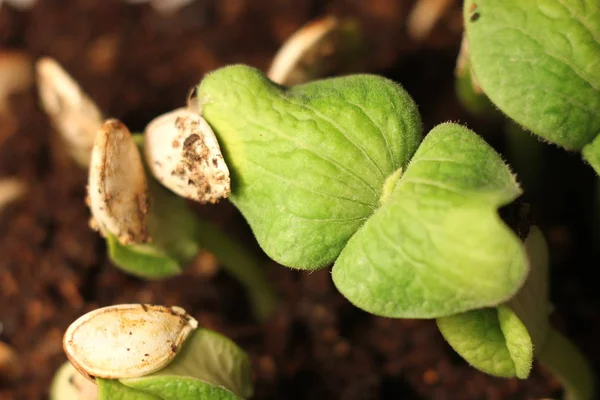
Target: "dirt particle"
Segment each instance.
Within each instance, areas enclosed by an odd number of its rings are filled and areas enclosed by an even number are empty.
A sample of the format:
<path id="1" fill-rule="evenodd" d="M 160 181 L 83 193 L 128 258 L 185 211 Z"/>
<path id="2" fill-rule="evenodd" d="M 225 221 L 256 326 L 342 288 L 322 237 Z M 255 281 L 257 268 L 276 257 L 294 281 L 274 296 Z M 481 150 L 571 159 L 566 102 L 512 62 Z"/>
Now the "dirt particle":
<path id="1" fill-rule="evenodd" d="M 424 373 L 423 376 L 423 380 L 426 384 L 430 385 L 434 385 L 438 383 L 439 381 L 439 375 L 435 370 L 431 369 L 427 369 Z"/>
<path id="2" fill-rule="evenodd" d="M 475 11 L 477 9 L 477 5 L 476 3 L 472 3 L 469 7 L 468 11 L 471 13 Z"/>
<path id="3" fill-rule="evenodd" d="M 183 149 L 189 149 L 193 144 L 199 140 L 200 140 L 200 136 L 196 134 L 192 134 L 185 139 L 183 147 L 185 148 Z"/>
<path id="4" fill-rule="evenodd" d="M 472 15 L 471 14 L 470 21 L 473 22 L 477 21 L 480 17 L 480 13 L 477 12 Z"/>

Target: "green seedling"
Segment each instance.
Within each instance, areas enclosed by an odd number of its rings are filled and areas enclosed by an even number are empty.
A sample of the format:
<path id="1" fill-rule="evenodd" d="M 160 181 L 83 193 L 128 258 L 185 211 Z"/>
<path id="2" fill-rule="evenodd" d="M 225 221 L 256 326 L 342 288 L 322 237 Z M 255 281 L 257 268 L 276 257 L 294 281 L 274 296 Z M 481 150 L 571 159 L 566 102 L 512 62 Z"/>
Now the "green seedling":
<path id="1" fill-rule="evenodd" d="M 570 150 L 582 151 L 583 157 L 600 174 L 600 112 L 600 46 L 598 42 L 600 35 L 600 3 L 595 0 L 573 1 L 546 0 L 536 1 L 517 1 L 467 0 L 464 4 L 465 29 L 470 51 L 469 57 L 473 72 L 485 93 L 496 106 L 519 124 L 548 141 Z"/>
<path id="2" fill-rule="evenodd" d="M 254 256 L 243 247 L 221 232 L 218 228 L 200 220 L 188 209 L 183 199 L 161 186 L 144 167 L 138 146 L 142 146 L 144 140 L 141 135 L 133 136 L 125 126 L 116 120 L 108 120 L 98 132 L 90 164 L 89 196 L 90 208 L 96 224 L 106 238 L 110 257 L 114 264 L 131 274 L 148 279 L 158 279 L 180 274 L 193 261 L 203 246 L 209 249 L 221 262 L 229 273 L 240 281 L 247 289 L 254 312 L 261 320 L 270 315 L 277 303 L 277 297 Z"/>
<path id="3" fill-rule="evenodd" d="M 187 122 L 192 114 L 183 109 L 161 116 L 148 125 L 144 136 L 131 134 L 125 125 L 116 120 L 105 121 L 99 108 L 70 75 L 53 59 L 43 57 L 36 65 L 38 86 L 41 103 L 73 159 L 82 167 L 90 170 L 89 201 L 93 216 L 91 225 L 99 230 L 106 239 L 110 259 L 116 266 L 133 275 L 148 279 L 160 279 L 181 274 L 203 248 L 213 253 L 227 271 L 247 288 L 252 308 L 259 319 L 267 318 L 277 305 L 277 296 L 265 276 L 259 262 L 253 254 L 214 225 L 199 219 L 174 192 L 199 202 L 215 202 L 229 193 L 229 176 L 222 161 L 216 161 L 218 146 L 202 128 L 196 133 L 197 121 Z M 210 164 L 193 163 L 204 156 L 203 150 L 216 157 L 210 157 Z M 166 177 L 156 165 L 171 166 Z M 212 191 L 207 190 L 206 180 L 222 184 L 211 186 Z M 205 141 L 185 140 L 201 136 Z M 143 157 L 138 148 L 144 148 Z"/>
<path id="4" fill-rule="evenodd" d="M 534 227 L 525 246 L 501 220 L 496 209 L 513 201 L 521 191 L 505 162 L 481 138 L 462 126 L 447 123 L 435 127 L 421 142 L 420 119 L 412 100 L 398 85 L 380 77 L 364 75 L 330 79 L 287 88 L 272 83 L 256 70 L 242 65 L 220 69 L 203 79 L 197 90 L 198 108 L 214 129 L 233 177 L 230 199 L 246 217 L 264 251 L 280 263 L 295 268 L 312 270 L 333 263 L 333 281 L 342 294 L 357 306 L 373 314 L 399 318 L 436 318 L 445 337 L 474 366 L 493 375 L 528 377 L 534 354 L 554 371 L 574 399 L 588 399 L 592 392 L 590 370 L 578 351 L 548 325 L 547 252 L 542 234 Z"/>
<path id="5" fill-rule="evenodd" d="M 510 202 L 520 194 L 520 190 L 508 168 L 494 151 L 472 131 L 454 124 L 443 124 L 433 129 L 422 143 L 420 116 L 413 101 L 399 85 L 381 77 L 362 75 L 330 79 L 287 88 L 272 83 L 257 70 L 244 66 L 232 66 L 213 72 L 202 81 L 197 90 L 198 107 L 217 135 L 232 176 L 231 200 L 247 219 L 260 245 L 271 258 L 290 267 L 310 270 L 324 267 L 334 262 L 333 277 L 336 286 L 352 303 L 374 314 L 393 317 L 433 318 L 502 303 L 514 295 L 524 281 L 527 273 L 526 255 L 519 240 L 497 215 L 497 208 Z"/>
<path id="6" fill-rule="evenodd" d="M 541 231 L 536 227 L 532 227 L 525 243 L 529 258 L 531 271 L 525 284 L 515 297 L 495 308 L 477 310 L 438 319 L 437 323 L 443 335 L 453 348 L 472 365 L 482 371 L 500 377 L 517 377 L 523 379 L 528 378 L 532 365 L 534 356 L 555 375 L 565 388 L 565 398 L 575 400 L 588 400 L 593 398 L 594 388 L 594 374 L 580 351 L 550 325 L 549 318 L 552 308 L 548 295 L 548 274 L 549 258 L 547 245 Z"/>
<path id="7" fill-rule="evenodd" d="M 252 396 L 251 365 L 248 356 L 234 343 L 226 337 L 198 326 L 198 322 L 181 308 L 134 304 L 107 307 L 93 311 L 81 317 L 70 326 L 65 334 L 63 343 L 66 354 L 78 373 L 74 372 L 70 367 L 64 367 L 58 372 L 52 391 L 53 398 L 65 399 L 68 394 L 74 399 L 85 400 L 96 394 L 98 400 L 121 399 L 173 400 L 200 399 L 239 400 Z M 97 385 L 97 391 L 80 382 L 84 376 Z M 78 379 L 78 384 L 73 387 L 74 378 Z"/>

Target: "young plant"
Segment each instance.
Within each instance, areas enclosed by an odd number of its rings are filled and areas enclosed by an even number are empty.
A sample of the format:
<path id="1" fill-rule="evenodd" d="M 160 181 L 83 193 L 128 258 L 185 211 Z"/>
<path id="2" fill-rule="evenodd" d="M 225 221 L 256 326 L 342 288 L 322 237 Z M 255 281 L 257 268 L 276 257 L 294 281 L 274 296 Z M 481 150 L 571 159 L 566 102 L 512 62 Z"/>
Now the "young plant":
<path id="1" fill-rule="evenodd" d="M 510 202 L 520 194 L 520 190 L 508 168 L 491 148 L 473 132 L 454 124 L 443 124 L 433 129 L 421 144 L 421 119 L 412 100 L 396 83 L 377 76 L 362 75 L 324 80 L 288 88 L 275 85 L 256 70 L 245 66 L 232 66 L 213 72 L 202 81 L 197 90 L 198 107 L 217 135 L 233 177 L 231 199 L 248 221 L 261 246 L 269 256 L 284 265 L 301 269 L 322 268 L 334 262 L 333 277 L 336 286 L 354 304 L 374 314 L 402 318 L 434 318 L 501 303 L 513 296 L 525 280 L 527 269 L 526 255 L 519 240 L 497 215 L 497 208 Z"/>
<path id="2" fill-rule="evenodd" d="M 287 88 L 273 84 L 258 71 L 247 66 L 232 66 L 216 71 L 203 80 L 197 90 L 198 108 L 217 134 L 234 179 L 230 199 L 245 216 L 266 253 L 283 265 L 308 270 L 324 267 L 333 262 L 333 281 L 342 294 L 358 307 L 376 315 L 400 318 L 437 318 L 442 332 L 467 360 L 480 369 L 496 375 L 526 377 L 531 367 L 534 342 L 537 356 L 548 363 L 576 399 L 587 399 L 592 393 L 590 370 L 578 351 L 549 326 L 546 283 L 547 254 L 541 233 L 534 228 L 526 246 L 500 219 L 496 209 L 513 201 L 521 191 L 505 162 L 482 139 L 464 127 L 448 123 L 437 126 L 421 141 L 420 117 L 412 100 L 398 85 L 380 77 L 364 75 L 330 79 Z M 522 289 L 530 268 L 525 246 L 536 269 Z M 570 361 L 556 359 L 557 353 L 569 357 Z M 576 366 L 579 377 L 568 372 Z M 551 348 L 560 342 L 567 347 Z"/>
<path id="3" fill-rule="evenodd" d="M 464 4 L 464 16 L 466 37 L 468 41 L 472 71 L 484 92 L 496 106 L 523 127 L 548 141 L 570 150 L 581 151 L 584 159 L 600 174 L 600 69 L 600 46 L 598 42 L 600 35 L 600 3 L 595 0 L 573 1 L 546 0 L 536 1 L 518 1 L 466 0 Z"/>
<path id="4" fill-rule="evenodd" d="M 119 399 L 158 399 L 169 400 L 204 399 L 237 400 L 250 397 L 253 391 L 249 358 L 235 343 L 216 333 L 199 327 L 196 320 L 179 307 L 168 307 L 138 304 L 127 304 L 107 307 L 95 310 L 81 317 L 70 326 L 64 336 L 63 345 L 70 362 L 80 374 L 96 384 L 98 400 Z M 62 396 L 74 389 L 64 384 L 62 376 L 70 373 L 67 368 L 57 377 L 53 395 Z"/>
<path id="5" fill-rule="evenodd" d="M 216 140 L 210 144 L 211 129 L 206 124 L 198 129 L 198 116 L 184 110 L 162 116 L 148 125 L 145 135 L 132 135 L 124 124 L 116 120 L 103 121 L 99 108 L 69 75 L 53 59 L 42 59 L 37 64 L 38 84 L 42 104 L 75 160 L 84 168 L 89 168 L 89 203 L 92 213 L 92 225 L 100 231 L 106 239 L 110 259 L 117 266 L 130 274 L 149 279 L 160 279 L 180 274 L 204 247 L 216 256 L 226 271 L 241 282 L 247 289 L 253 311 L 260 320 L 268 317 L 277 305 L 277 296 L 267 279 L 256 257 L 241 244 L 231 238 L 214 225 L 201 220 L 189 210 L 184 201 L 156 181 L 148 170 L 157 175 L 161 182 L 176 193 L 185 195 L 195 190 L 195 196 L 185 196 L 201 202 L 215 202 L 229 193 L 229 179 L 227 168 L 222 161 Z M 158 165 L 173 167 L 168 177 L 160 175 Z M 211 163 L 199 163 L 207 150 Z M 206 182 L 217 182 L 211 193 L 207 189 Z M 139 147 L 144 147 L 147 160 L 140 154 Z"/>

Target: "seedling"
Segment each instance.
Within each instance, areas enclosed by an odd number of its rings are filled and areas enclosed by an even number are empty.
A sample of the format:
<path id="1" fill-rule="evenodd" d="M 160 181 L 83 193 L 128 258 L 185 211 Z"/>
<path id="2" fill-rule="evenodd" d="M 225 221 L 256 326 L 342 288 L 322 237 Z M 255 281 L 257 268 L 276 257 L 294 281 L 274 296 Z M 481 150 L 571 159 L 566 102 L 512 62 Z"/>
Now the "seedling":
<path id="1" fill-rule="evenodd" d="M 132 135 L 125 125 L 114 119 L 104 121 L 98 107 L 54 60 L 42 59 L 37 63 L 38 83 L 42 104 L 78 163 L 89 169 L 88 199 L 92 215 L 91 225 L 100 231 L 106 239 L 109 255 L 114 264 L 130 274 L 149 279 L 158 279 L 181 274 L 204 247 L 213 253 L 222 264 L 225 270 L 241 282 L 247 289 L 253 311 L 260 320 L 269 317 L 276 306 L 278 298 L 254 255 L 215 226 L 201 220 L 190 211 L 183 200 L 162 186 L 151 176 L 154 172 L 162 183 L 175 192 L 200 202 L 215 202 L 229 194 L 229 175 L 209 126 L 196 114 L 183 108 L 159 117 L 148 126 L 144 135 Z M 142 146 L 147 160 L 139 153 Z"/>
<path id="2" fill-rule="evenodd" d="M 235 343 L 216 333 L 199 327 L 196 320 L 179 307 L 168 307 L 138 304 L 131 304 L 107 307 L 92 311 L 75 321 L 66 331 L 63 343 L 65 351 L 70 361 L 81 374 L 96 383 L 98 387 L 97 395 L 99 400 L 121 398 L 180 400 L 191 399 L 241 399 L 251 397 L 253 390 L 251 380 L 251 366 L 248 357 Z"/>
<path id="3" fill-rule="evenodd" d="M 600 174 L 600 108 L 600 53 L 598 45 L 600 34 L 600 3 L 592 0 L 582 2 L 547 0 L 533 2 L 511 1 L 469 0 L 464 2 L 464 16 L 466 36 L 469 44 L 472 69 L 483 90 L 493 103 L 511 118 L 535 134 L 566 149 L 581 151 L 584 159 Z"/>
<path id="4" fill-rule="evenodd" d="M 274 259 L 287 266 L 306 270 L 321 268 L 333 262 L 333 280 L 338 289 L 355 305 L 376 315 L 400 318 L 438 318 L 441 330 L 454 347 L 477 368 L 496 375 L 526 377 L 531 369 L 535 343 L 537 356 L 551 367 L 574 398 L 586 399 L 592 394 L 590 369 L 578 352 L 561 336 L 549 328 L 547 294 L 547 250 L 540 232 L 534 228 L 525 246 L 497 215 L 497 208 L 513 201 L 520 193 L 519 185 L 500 156 L 475 134 L 462 126 L 447 123 L 437 126 L 421 141 L 420 117 L 412 100 L 398 85 L 377 76 L 362 75 L 318 81 L 289 88 L 278 86 L 250 67 L 232 65 L 206 76 L 197 89 L 198 109 L 215 130 L 233 177 L 231 200 L 245 216 L 264 250 Z M 523 286 L 532 262 L 533 268 L 528 283 Z M 562 345 L 549 351 L 551 340 Z M 575 366 L 580 377 L 569 374 Z M 568 358 L 561 363 L 559 353 Z"/>
<path id="5" fill-rule="evenodd" d="M 303 269 L 322 268 L 335 261 L 333 279 L 339 290 L 354 304 L 374 314 L 393 317 L 432 318 L 502 303 L 516 293 L 527 275 L 527 260 L 520 241 L 498 217 L 496 209 L 518 197 L 520 190 L 508 168 L 491 148 L 471 131 L 455 124 L 443 124 L 433 129 L 421 144 L 420 117 L 412 100 L 397 84 L 377 76 L 362 75 L 330 79 L 288 88 L 275 85 L 256 70 L 245 66 L 232 66 L 216 71 L 206 77 L 197 89 L 199 107 L 220 141 L 228 166 L 237 180 L 232 183 L 231 200 L 245 216 L 266 253 L 283 265 Z"/>

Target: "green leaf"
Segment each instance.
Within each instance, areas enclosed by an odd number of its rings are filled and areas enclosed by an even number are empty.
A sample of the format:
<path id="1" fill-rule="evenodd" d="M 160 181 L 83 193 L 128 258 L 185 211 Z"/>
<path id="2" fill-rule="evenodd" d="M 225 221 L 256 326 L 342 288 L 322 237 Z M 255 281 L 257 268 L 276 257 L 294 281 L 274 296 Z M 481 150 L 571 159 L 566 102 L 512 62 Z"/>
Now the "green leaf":
<path id="1" fill-rule="evenodd" d="M 583 157 L 593 168 L 598 175 L 600 175 L 600 135 L 598 135 L 592 143 L 588 144 L 583 148 L 582 153 Z"/>
<path id="2" fill-rule="evenodd" d="M 118 381 L 99 378 L 96 378 L 96 382 L 98 387 L 98 400 L 164 400 L 160 397 L 158 397 L 148 393 L 141 392 L 137 390 L 129 388 Z"/>
<path id="3" fill-rule="evenodd" d="M 245 352 L 229 339 L 215 332 L 205 329 L 199 328 L 186 342 L 178 355 L 171 363 L 161 370 L 144 377 L 120 380 L 123 384 L 131 388 L 153 394 L 165 399 L 234 399 L 247 398 L 252 395 L 253 389 L 251 378 L 251 363 Z"/>
<path id="4" fill-rule="evenodd" d="M 127 383 L 128 385 L 146 393 L 151 394 L 157 398 L 165 400 L 195 400 L 199 399 L 214 400 L 241 400 L 242 398 L 229 391 L 224 388 L 212 385 L 194 378 L 175 376 L 158 376 L 150 379 L 142 379 L 133 383 Z"/>
<path id="5" fill-rule="evenodd" d="M 294 268 L 313 269 L 323 267 L 334 261 L 348 240 L 377 208 L 385 180 L 396 171 L 405 167 L 421 139 L 420 117 L 413 101 L 399 85 L 382 77 L 361 75 L 318 81 L 290 88 L 281 87 L 269 81 L 259 70 L 239 65 L 220 69 L 205 77 L 198 88 L 198 100 L 204 116 L 217 135 L 232 176 L 231 200 L 245 216 L 264 251 L 277 262 Z"/>
<path id="6" fill-rule="evenodd" d="M 532 1 L 510 0 L 466 0 L 464 4 L 465 27 L 469 44 L 471 63 L 475 74 L 484 91 L 495 104 L 511 118 L 543 138 L 569 149 L 579 150 L 592 141 L 600 132 L 600 2 L 596 0 L 544 0 Z"/>
<path id="7" fill-rule="evenodd" d="M 525 379 L 530 372 L 533 356 L 545 351 L 548 337 L 551 331 L 549 320 L 550 306 L 548 298 L 548 269 L 549 257 L 547 245 L 541 232 L 537 227 L 532 226 L 525 243 L 531 267 L 527 280 L 516 296 L 507 303 L 494 309 L 483 309 L 437 319 L 437 324 L 444 337 L 455 350 L 473 366 L 492 375 Z"/>
<path id="8" fill-rule="evenodd" d="M 526 278 L 528 266 L 524 250 L 519 239 L 502 221 L 497 213 L 497 208 L 514 200 L 521 192 L 510 171 L 496 152 L 472 131 L 455 124 L 442 124 L 433 129 L 424 140 L 391 194 L 382 206 L 349 241 L 334 265 L 333 280 L 339 291 L 358 307 L 377 315 L 399 318 L 433 318 L 500 304 L 514 295 Z"/>
<path id="9" fill-rule="evenodd" d="M 517 377 L 524 379 L 528 376 L 531 369 L 533 358 L 533 345 L 525 327 L 515 314 L 507 306 L 500 306 L 496 308 L 475 310 L 460 314 L 436 319 L 437 324 L 443 336 L 457 352 L 474 367 L 489 374 L 501 377 Z"/>
<path id="10" fill-rule="evenodd" d="M 187 207 L 184 200 L 164 188 L 148 174 L 148 183 L 151 202 L 148 217 L 148 230 L 153 243 L 147 244 L 141 244 L 122 245 L 114 235 L 107 233 L 107 244 L 111 261 L 123 270 L 133 275 L 148 279 L 159 279 L 180 274 L 184 267 L 189 264 L 200 250 L 200 245 L 197 240 L 197 230 L 202 228 L 197 224 L 197 218 Z"/>

